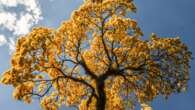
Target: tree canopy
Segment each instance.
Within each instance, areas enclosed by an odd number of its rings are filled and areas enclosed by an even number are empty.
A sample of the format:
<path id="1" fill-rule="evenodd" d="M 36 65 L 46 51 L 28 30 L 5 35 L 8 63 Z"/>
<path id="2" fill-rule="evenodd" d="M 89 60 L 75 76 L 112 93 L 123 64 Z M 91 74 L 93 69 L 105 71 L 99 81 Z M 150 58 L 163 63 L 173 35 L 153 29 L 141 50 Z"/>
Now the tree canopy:
<path id="1" fill-rule="evenodd" d="M 159 38 L 156 34 L 152 34 L 150 39 L 146 40 L 142 40 L 143 33 L 137 24 L 136 20 L 130 18 L 128 14 L 136 12 L 136 8 L 132 0 L 85 0 L 78 10 L 75 10 L 69 20 L 63 22 L 58 29 L 54 29 L 42 27 L 35 28 L 28 34 L 19 38 L 16 46 L 16 50 L 12 57 L 11 61 L 12 65 L 10 69 L 3 74 L 1 81 L 4 84 L 14 86 L 13 97 L 17 100 L 21 100 L 27 103 L 31 103 L 32 99 L 39 98 L 41 107 L 45 110 L 55 110 L 64 105 L 70 107 L 74 107 L 80 110 L 116 110 L 135 109 L 136 104 L 145 105 L 141 107 L 151 108 L 149 104 L 155 97 L 161 95 L 167 98 L 172 94 L 181 92 L 186 90 L 189 77 L 189 62 L 191 58 L 191 53 L 188 48 L 178 37 L 174 38 Z"/>

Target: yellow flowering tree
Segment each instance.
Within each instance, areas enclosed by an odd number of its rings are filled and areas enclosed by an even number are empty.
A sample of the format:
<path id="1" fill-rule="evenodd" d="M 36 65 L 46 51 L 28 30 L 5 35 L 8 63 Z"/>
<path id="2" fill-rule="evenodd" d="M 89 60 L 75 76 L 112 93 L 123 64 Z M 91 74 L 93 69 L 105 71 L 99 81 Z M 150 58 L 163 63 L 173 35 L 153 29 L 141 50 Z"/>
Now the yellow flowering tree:
<path id="1" fill-rule="evenodd" d="M 30 104 L 32 99 L 37 97 L 40 98 L 40 105 L 45 110 L 55 110 L 64 105 L 70 107 L 74 107 L 80 110 L 122 110 L 129 109 L 134 110 L 136 104 L 144 105 L 142 109 L 153 109 L 148 105 L 156 96 L 161 95 L 167 98 L 169 96 L 174 93 L 178 93 L 186 90 L 189 77 L 189 62 L 191 58 L 191 54 L 186 45 L 181 42 L 179 38 L 160 38 L 156 35 L 152 34 L 150 40 L 144 40 L 140 37 L 143 35 L 135 20 L 126 15 L 131 12 L 136 12 L 136 8 L 132 1 L 133 0 L 85 0 L 78 10 L 74 11 L 70 19 L 66 21 L 64 21 L 58 29 L 53 29 L 41 27 L 39 28 L 35 28 L 28 34 L 20 38 L 17 43 L 15 52 L 12 57 L 12 67 L 2 75 L 1 82 L 4 84 L 14 86 L 13 97 L 17 100 L 21 100 Z"/>

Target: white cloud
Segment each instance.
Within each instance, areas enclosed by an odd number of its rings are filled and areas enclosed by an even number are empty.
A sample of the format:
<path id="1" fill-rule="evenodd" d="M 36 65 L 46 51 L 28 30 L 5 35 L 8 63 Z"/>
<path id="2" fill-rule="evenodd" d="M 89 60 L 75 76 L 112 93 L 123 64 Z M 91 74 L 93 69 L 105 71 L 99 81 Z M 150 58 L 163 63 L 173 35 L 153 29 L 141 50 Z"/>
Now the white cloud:
<path id="1" fill-rule="evenodd" d="M 17 6 L 17 0 L 0 0 L 0 4 L 2 4 L 8 6 L 13 7 Z"/>
<path id="2" fill-rule="evenodd" d="M 15 42 L 14 38 L 11 38 L 10 36 L 9 41 L 9 49 L 11 50 L 10 53 L 12 53 L 15 49 Z"/>
<path id="3" fill-rule="evenodd" d="M 0 46 L 1 46 L 7 43 L 7 41 L 4 35 L 0 35 Z"/>
<path id="4" fill-rule="evenodd" d="M 0 0 L 0 8 L 1 6 L 0 13 L 0 29 L 5 29 L 11 32 L 12 32 L 12 36 L 16 36 L 11 38 L 7 38 L 9 39 L 9 41 L 7 41 L 11 50 L 13 50 L 13 44 L 15 43 L 14 40 L 10 40 L 11 39 L 15 39 L 15 37 L 22 35 L 27 34 L 30 30 L 30 28 L 36 24 L 41 20 L 42 20 L 42 13 L 39 5 L 38 0 Z M 6 9 L 13 8 L 18 8 L 20 4 L 21 5 L 25 8 L 20 12 L 15 12 L 7 10 L 5 12 L 5 7 Z"/>
<path id="5" fill-rule="evenodd" d="M 16 22 L 15 27 L 16 27 L 14 33 L 16 35 L 25 34 L 29 32 L 29 30 L 33 24 L 30 22 L 33 22 L 33 20 L 32 16 L 28 13 L 27 13 L 23 15 L 22 15 L 20 19 Z"/>
<path id="6" fill-rule="evenodd" d="M 0 12 L 0 26 L 2 26 L 7 29 L 11 31 L 13 31 L 15 28 L 16 18 L 16 14 L 14 13 L 6 12 L 8 13 L 2 12 Z"/>

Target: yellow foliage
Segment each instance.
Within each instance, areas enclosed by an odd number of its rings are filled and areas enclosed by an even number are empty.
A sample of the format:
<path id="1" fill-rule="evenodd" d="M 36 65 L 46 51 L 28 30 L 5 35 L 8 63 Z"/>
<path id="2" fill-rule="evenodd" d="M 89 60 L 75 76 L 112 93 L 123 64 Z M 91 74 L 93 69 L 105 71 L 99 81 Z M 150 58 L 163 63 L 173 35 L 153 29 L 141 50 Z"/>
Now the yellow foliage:
<path id="1" fill-rule="evenodd" d="M 40 97 L 41 101 L 40 104 L 43 109 L 48 110 L 56 110 L 60 107 L 65 105 L 70 107 L 75 106 L 82 110 L 104 110 L 123 110 L 129 108 L 134 109 L 136 102 L 140 103 L 144 110 L 151 110 L 151 107 L 144 105 L 144 103 L 152 101 L 156 96 L 161 95 L 167 97 L 174 93 L 186 90 L 187 84 L 189 77 L 189 63 L 191 59 L 191 53 L 186 45 L 181 42 L 179 38 L 161 38 L 154 34 L 151 35 L 151 39 L 147 40 L 142 40 L 143 33 L 135 20 L 125 17 L 128 13 L 136 11 L 136 7 L 131 0 L 85 0 L 83 5 L 81 5 L 79 9 L 74 11 L 70 19 L 62 23 L 58 29 L 52 29 L 41 27 L 35 28 L 28 34 L 26 36 L 20 37 L 16 45 L 16 50 L 12 57 L 11 61 L 12 67 L 4 73 L 1 79 L 1 83 L 8 85 L 12 85 L 14 88 L 13 97 L 17 100 L 21 100 L 27 103 L 31 103 L 33 97 Z M 105 107 L 101 108 L 98 104 Z"/>

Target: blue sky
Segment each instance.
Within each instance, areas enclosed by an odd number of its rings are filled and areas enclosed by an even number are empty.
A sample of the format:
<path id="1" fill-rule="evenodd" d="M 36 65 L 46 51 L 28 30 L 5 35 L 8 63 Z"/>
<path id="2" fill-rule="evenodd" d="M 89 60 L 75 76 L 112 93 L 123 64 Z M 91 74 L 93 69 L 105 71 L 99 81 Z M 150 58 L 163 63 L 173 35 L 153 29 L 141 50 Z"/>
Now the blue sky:
<path id="1" fill-rule="evenodd" d="M 59 26 L 62 21 L 68 19 L 71 13 L 74 9 L 78 8 L 82 1 L 83 0 L 38 0 L 40 1 L 32 0 L 0 0 L 0 73 L 11 67 L 10 66 L 10 54 L 14 47 L 14 43 L 19 35 L 26 34 L 32 27 L 37 26 L 45 26 L 55 28 Z M 160 36 L 164 37 L 168 37 L 181 36 L 182 41 L 187 44 L 192 52 L 195 53 L 195 37 L 193 37 L 195 34 L 195 17 L 194 13 L 195 7 L 195 0 L 134 0 L 138 8 L 138 12 L 132 16 L 139 21 L 138 22 L 139 26 L 141 27 L 145 34 L 145 39 L 153 32 Z M 172 95 L 168 100 L 164 100 L 162 97 L 157 97 L 152 103 L 154 110 L 193 110 L 194 106 L 195 98 L 195 74 L 192 73 L 195 72 L 194 65 L 195 67 L 195 63 L 194 59 L 191 63 L 190 76 L 189 87 L 188 92 L 179 94 Z M 21 102 L 13 100 L 12 95 L 12 88 L 0 84 L 0 110 L 15 110 L 13 109 L 21 110 L 41 110 L 39 106 L 38 101 L 34 101 L 33 104 L 27 105 Z M 35 4 L 32 6 L 27 4 Z M 7 19 L 11 17 L 13 19 Z"/>

